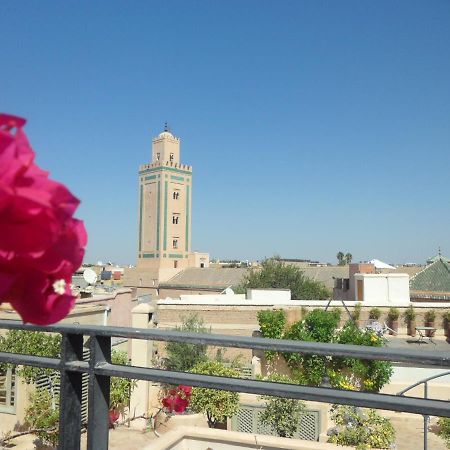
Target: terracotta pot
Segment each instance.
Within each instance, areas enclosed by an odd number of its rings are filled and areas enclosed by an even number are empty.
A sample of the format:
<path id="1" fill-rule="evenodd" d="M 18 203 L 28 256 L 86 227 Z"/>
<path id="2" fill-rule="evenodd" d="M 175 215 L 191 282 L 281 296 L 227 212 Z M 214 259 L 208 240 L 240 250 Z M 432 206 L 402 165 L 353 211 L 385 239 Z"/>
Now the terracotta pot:
<path id="1" fill-rule="evenodd" d="M 409 321 L 407 325 L 408 333 L 409 336 L 413 336 L 413 338 L 416 334 L 416 332 L 415 328 L 416 324 L 415 320 L 411 320 L 413 321 Z"/>
<path id="2" fill-rule="evenodd" d="M 426 321 L 425 324 L 426 327 L 435 327 L 435 322 L 433 321 Z M 432 337 L 435 333 L 434 331 L 428 330 L 430 331 L 426 331 L 426 336 L 428 337 Z"/>
<path id="3" fill-rule="evenodd" d="M 398 320 L 391 320 L 389 326 L 394 332 L 390 330 L 389 329 L 389 334 L 392 335 L 396 335 L 398 331 Z"/>

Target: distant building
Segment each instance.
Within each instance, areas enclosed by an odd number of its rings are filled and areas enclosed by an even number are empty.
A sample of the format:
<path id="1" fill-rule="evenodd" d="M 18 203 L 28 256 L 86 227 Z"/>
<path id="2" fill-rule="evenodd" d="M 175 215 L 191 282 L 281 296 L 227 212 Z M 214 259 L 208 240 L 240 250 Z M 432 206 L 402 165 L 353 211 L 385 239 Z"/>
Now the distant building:
<path id="1" fill-rule="evenodd" d="M 209 254 L 205 253 L 192 252 L 191 248 L 192 222 L 192 166 L 180 162 L 180 139 L 174 136 L 166 126 L 164 131 L 152 140 L 152 149 L 151 162 L 140 166 L 139 173 L 139 214 L 137 267 L 125 270 L 124 277 L 124 286 L 136 287 L 139 294 L 155 294 L 159 282 L 168 280 L 185 268 L 194 267 L 205 268 L 209 266 Z"/>
<path id="2" fill-rule="evenodd" d="M 336 278 L 333 293 L 333 299 L 365 302 L 374 305 L 387 306 L 385 305 L 400 306 L 408 305 L 410 301 L 409 294 L 409 276 L 407 273 L 387 272 L 378 271 L 373 263 L 357 263 L 349 265 L 348 273 L 348 277 L 344 278 Z"/>
<path id="3" fill-rule="evenodd" d="M 411 300 L 416 302 L 425 301 L 450 301 L 450 260 L 439 254 L 438 255 L 428 260 L 428 265 L 422 270 L 413 276 L 410 281 Z"/>
<path id="4" fill-rule="evenodd" d="M 214 268 L 210 267 L 205 269 L 197 268 L 188 268 L 176 275 L 170 279 L 159 284 L 159 297 L 163 298 L 189 294 L 218 294 L 224 291 L 226 288 L 236 286 L 242 283 L 249 269 L 239 268 Z"/>

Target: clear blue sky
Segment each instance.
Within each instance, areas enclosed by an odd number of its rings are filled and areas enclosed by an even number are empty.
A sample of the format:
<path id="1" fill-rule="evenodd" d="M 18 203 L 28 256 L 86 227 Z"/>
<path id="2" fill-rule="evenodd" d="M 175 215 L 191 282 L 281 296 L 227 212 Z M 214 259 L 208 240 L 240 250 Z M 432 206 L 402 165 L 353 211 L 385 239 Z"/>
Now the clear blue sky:
<path id="1" fill-rule="evenodd" d="M 351 252 L 356 260 L 377 258 L 391 262 L 422 262 L 441 246 L 444 254 L 450 255 L 450 4 L 449 0 L 419 1 L 172 1 L 3 1 L 0 14 L 0 110 L 27 117 L 27 132 L 38 155 L 38 162 L 57 179 L 64 181 L 83 202 L 77 215 L 86 221 L 89 237 L 87 260 L 112 260 L 122 263 L 136 262 L 138 166 L 150 160 L 151 138 L 160 132 L 166 119 L 182 142 L 182 161 L 193 165 L 193 249 L 210 252 L 212 257 L 254 259 L 273 255 L 334 261 L 337 251 Z"/>

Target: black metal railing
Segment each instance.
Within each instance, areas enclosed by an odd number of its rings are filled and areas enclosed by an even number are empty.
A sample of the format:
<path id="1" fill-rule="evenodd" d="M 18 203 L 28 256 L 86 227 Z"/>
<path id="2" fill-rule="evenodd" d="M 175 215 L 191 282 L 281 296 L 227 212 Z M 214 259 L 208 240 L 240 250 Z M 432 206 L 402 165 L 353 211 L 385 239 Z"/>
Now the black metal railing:
<path id="1" fill-rule="evenodd" d="M 406 393 L 416 387 L 423 384 L 424 388 L 424 398 L 427 399 L 428 397 L 428 385 L 429 381 L 431 381 L 441 377 L 450 376 L 450 371 L 446 371 L 446 372 L 438 374 L 433 375 L 419 381 L 409 386 L 398 393 L 397 395 L 403 396 Z M 423 429 L 424 433 L 423 440 L 424 438 L 423 446 L 424 450 L 428 450 L 428 427 L 430 419 L 430 414 L 423 414 Z"/>
<path id="2" fill-rule="evenodd" d="M 342 390 L 325 387 L 314 387 L 245 379 L 213 376 L 171 371 L 161 369 L 116 365 L 111 363 L 111 337 L 160 341 L 171 341 L 239 348 L 358 358 L 369 360 L 385 360 L 416 367 L 450 367 L 450 352 L 367 347 L 353 345 L 331 344 L 246 337 L 237 337 L 225 335 L 188 333 L 155 329 L 145 329 L 76 325 L 63 325 L 44 327 L 25 325 L 18 321 L 0 320 L 0 328 L 58 333 L 62 335 L 60 359 L 0 352 L 0 362 L 55 369 L 61 373 L 60 401 L 59 450 L 76 450 L 80 449 L 82 388 L 82 375 L 86 372 L 89 376 L 87 443 L 88 450 L 108 450 L 109 423 L 108 419 L 110 378 L 112 376 L 174 384 L 181 384 L 247 393 L 357 406 L 446 417 L 450 417 L 450 402 L 441 400 Z M 90 339 L 90 360 L 83 362 L 83 344 L 85 335 Z"/>

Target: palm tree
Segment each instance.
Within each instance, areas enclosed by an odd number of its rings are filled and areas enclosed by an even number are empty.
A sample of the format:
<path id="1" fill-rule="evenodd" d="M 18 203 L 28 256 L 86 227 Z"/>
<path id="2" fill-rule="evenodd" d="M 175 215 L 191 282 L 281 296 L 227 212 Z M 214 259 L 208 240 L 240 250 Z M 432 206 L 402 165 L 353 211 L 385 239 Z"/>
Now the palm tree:
<path id="1" fill-rule="evenodd" d="M 350 264 L 352 260 L 352 254 L 350 253 L 346 253 L 345 258 L 344 256 L 345 262 L 346 264 Z"/>
<path id="2" fill-rule="evenodd" d="M 343 252 L 339 251 L 337 254 L 338 265 L 344 265 L 345 263 L 344 259 L 345 257 Z"/>

